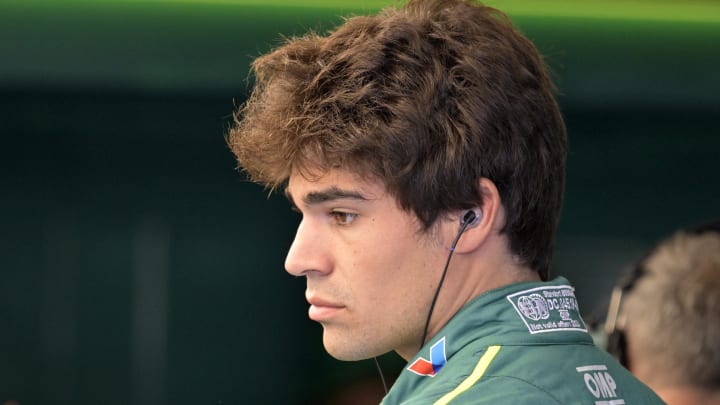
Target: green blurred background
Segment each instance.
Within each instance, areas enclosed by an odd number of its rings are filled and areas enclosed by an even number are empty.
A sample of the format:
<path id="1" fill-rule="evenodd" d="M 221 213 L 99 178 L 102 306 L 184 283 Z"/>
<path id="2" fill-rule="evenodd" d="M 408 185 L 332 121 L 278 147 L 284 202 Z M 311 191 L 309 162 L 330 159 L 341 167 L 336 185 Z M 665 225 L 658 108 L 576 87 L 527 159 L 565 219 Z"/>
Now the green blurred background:
<path id="1" fill-rule="evenodd" d="M 313 30 L 322 32 L 341 22 L 341 15 L 373 12 L 392 1 L 262 1 L 0 0 L 0 355 L 0 402 L 13 399 L 22 404 L 318 404 L 348 383 L 376 378 L 373 362 L 345 363 L 331 359 L 322 349 L 320 327 L 307 319 L 303 280 L 284 274 L 283 261 L 298 220 L 284 201 L 243 180 L 223 139 L 234 109 L 249 92 L 248 66 L 253 58 L 279 44 L 282 38 Z M 616 275 L 661 236 L 678 227 L 719 216 L 720 196 L 718 117 L 720 112 L 720 6 L 717 2 L 497 0 L 489 3 L 504 10 L 541 49 L 554 73 L 570 135 L 567 193 L 553 269 L 575 282 L 584 313 L 590 319 L 602 308 Z M 381 359 L 391 377 L 403 364 L 390 354 Z"/>

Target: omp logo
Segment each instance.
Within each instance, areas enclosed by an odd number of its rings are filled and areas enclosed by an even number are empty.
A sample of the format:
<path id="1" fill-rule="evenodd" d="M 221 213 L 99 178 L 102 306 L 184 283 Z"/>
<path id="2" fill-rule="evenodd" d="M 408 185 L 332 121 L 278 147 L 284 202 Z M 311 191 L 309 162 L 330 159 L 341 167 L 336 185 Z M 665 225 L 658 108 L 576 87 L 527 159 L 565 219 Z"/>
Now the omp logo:
<path id="1" fill-rule="evenodd" d="M 517 302 L 519 308 L 523 315 L 532 320 L 536 321 L 542 319 L 548 319 L 550 315 L 547 302 L 540 294 L 531 294 L 531 295 L 519 297 Z"/>
<path id="2" fill-rule="evenodd" d="M 615 381 L 608 371 L 606 365 L 589 365 L 576 368 L 577 372 L 582 374 L 586 387 L 592 395 L 596 398 L 595 405 L 625 405 L 624 399 L 617 397 L 616 391 L 617 385 Z"/>

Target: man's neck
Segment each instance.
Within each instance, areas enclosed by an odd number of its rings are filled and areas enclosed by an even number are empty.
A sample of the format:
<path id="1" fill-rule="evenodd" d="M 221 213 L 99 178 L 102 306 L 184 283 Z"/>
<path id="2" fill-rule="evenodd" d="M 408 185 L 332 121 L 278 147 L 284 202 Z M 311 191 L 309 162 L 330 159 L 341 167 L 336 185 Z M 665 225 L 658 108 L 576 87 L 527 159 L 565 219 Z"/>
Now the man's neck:
<path id="1" fill-rule="evenodd" d="M 701 404 L 706 405 L 720 405 L 720 391 L 716 390 L 710 390 L 699 387 L 692 387 L 688 386 L 680 387 L 650 387 L 669 405 Z"/>
<path id="2" fill-rule="evenodd" d="M 466 304 L 485 292 L 513 284 L 522 282 L 541 281 L 538 273 L 518 263 L 508 252 L 504 238 L 496 238 L 487 243 L 482 250 L 465 255 L 457 255 L 453 257 L 445 282 L 441 289 L 428 331 L 427 337 L 432 337 Z"/>
<path id="3" fill-rule="evenodd" d="M 461 308 L 476 297 L 488 291 L 521 282 L 540 281 L 538 273 L 519 262 L 515 256 L 510 253 L 506 238 L 501 236 L 495 236 L 488 239 L 480 249 L 464 255 L 455 255 L 447 279 L 447 288 L 444 298 L 446 305 L 447 321 Z"/>

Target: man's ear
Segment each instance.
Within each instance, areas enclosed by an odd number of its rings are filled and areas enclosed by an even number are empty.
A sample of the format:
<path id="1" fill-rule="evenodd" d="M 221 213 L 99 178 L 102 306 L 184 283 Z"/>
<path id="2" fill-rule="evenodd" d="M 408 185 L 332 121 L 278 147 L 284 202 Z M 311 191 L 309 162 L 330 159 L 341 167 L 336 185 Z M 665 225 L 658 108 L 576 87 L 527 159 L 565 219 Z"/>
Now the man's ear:
<path id="1" fill-rule="evenodd" d="M 468 212 L 475 212 L 475 217 L 465 228 L 455 248 L 455 252 L 460 254 L 472 252 L 478 249 L 487 240 L 490 235 L 499 233 L 505 223 L 505 214 L 498 189 L 492 181 L 486 178 L 480 178 L 478 181 L 478 189 L 480 193 L 482 201 L 482 205 L 471 210 L 465 210 L 457 211 L 452 217 L 456 225 L 454 237 L 460 230 L 465 219 L 466 222 L 474 216 Z"/>

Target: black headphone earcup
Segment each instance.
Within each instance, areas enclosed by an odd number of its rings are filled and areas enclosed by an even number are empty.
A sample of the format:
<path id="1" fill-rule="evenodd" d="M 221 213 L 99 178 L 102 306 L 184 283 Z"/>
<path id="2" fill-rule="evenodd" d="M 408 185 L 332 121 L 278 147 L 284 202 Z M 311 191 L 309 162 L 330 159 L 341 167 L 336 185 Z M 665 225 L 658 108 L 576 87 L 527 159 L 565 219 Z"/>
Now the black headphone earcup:
<path id="1" fill-rule="evenodd" d="M 607 352 L 613 356 L 618 362 L 626 368 L 628 368 L 629 364 L 627 356 L 627 345 L 626 336 L 624 332 L 615 330 L 607 336 L 606 348 Z"/>

